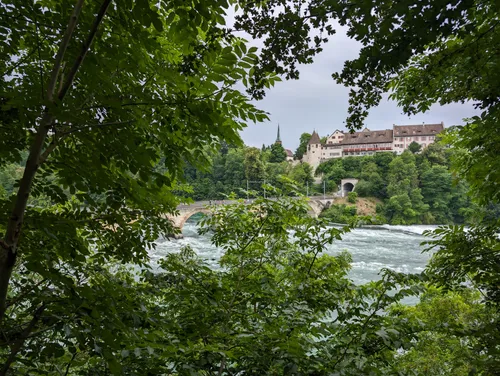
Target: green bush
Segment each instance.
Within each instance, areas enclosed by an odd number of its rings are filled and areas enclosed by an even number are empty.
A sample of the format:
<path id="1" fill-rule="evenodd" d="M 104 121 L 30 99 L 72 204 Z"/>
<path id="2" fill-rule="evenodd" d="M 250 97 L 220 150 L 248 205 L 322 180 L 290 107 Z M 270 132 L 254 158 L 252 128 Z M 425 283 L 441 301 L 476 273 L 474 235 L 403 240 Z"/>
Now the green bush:
<path id="1" fill-rule="evenodd" d="M 344 214 L 350 216 L 355 216 L 357 214 L 357 210 L 356 206 L 346 206 L 344 209 Z"/>
<path id="2" fill-rule="evenodd" d="M 359 197 L 369 197 L 373 195 L 373 184 L 369 182 L 364 180 L 360 180 L 356 185 L 356 192 L 350 192 L 353 193 L 357 193 Z"/>
<path id="3" fill-rule="evenodd" d="M 348 197 L 347 201 L 350 203 L 356 203 L 357 201 L 358 196 L 357 192 L 350 192 L 348 193 Z"/>
<path id="4" fill-rule="evenodd" d="M 357 213 L 357 208 L 354 206 L 349 206 L 345 204 L 341 204 L 337 205 L 333 205 L 331 206 L 320 214 L 320 217 L 324 217 L 329 219 L 333 222 L 338 223 L 348 223 L 353 220 Z"/>

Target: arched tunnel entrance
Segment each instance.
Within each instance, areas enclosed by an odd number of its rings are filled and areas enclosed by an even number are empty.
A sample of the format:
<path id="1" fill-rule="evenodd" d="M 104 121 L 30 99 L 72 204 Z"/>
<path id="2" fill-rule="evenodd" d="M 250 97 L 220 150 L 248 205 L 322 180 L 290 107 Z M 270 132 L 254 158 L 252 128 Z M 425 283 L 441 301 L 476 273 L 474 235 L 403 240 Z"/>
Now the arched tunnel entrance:
<path id="1" fill-rule="evenodd" d="M 356 184 L 358 183 L 358 179 L 349 178 L 347 179 L 342 179 L 341 182 L 341 197 L 343 197 L 347 196 L 348 193 L 354 191 L 355 189 Z"/>
<path id="2" fill-rule="evenodd" d="M 354 185 L 352 183 L 348 182 L 343 185 L 343 190 L 346 195 L 348 192 L 352 192 L 354 189 Z"/>

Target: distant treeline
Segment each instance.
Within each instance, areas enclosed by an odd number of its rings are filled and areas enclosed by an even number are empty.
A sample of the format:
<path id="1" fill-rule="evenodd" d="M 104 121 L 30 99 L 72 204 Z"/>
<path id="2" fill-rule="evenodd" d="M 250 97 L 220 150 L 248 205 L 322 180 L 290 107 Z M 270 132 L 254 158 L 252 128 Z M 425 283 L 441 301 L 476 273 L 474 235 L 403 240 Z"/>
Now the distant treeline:
<path id="1" fill-rule="evenodd" d="M 245 198 L 247 189 L 263 195 L 264 191 L 263 184 L 280 187 L 279 176 L 285 176 L 295 181 L 299 190 L 305 195 L 309 187 L 309 193 L 313 193 L 315 188 L 313 184 L 314 180 L 312 167 L 304 163 L 293 165 L 286 161 L 286 155 L 282 146 L 277 144 L 268 147 L 264 145 L 261 149 L 253 147 L 232 147 L 224 146 L 215 154 L 210 156 L 211 160 L 211 167 L 205 171 L 197 169 L 187 163 L 184 169 L 186 182 L 192 189 L 187 192 L 180 192 L 181 195 L 197 200 L 221 199 L 233 193 L 238 197 Z"/>
<path id="2" fill-rule="evenodd" d="M 377 153 L 373 156 L 349 157 L 329 160 L 319 165 L 314 174 L 322 178 L 321 184 L 314 184 L 313 169 L 308 163 L 287 162 L 283 147 L 279 144 L 259 148 L 251 147 L 233 147 L 225 145 L 216 153 L 208 156 L 211 161 L 210 168 L 201 171 L 187 162 L 184 168 L 185 183 L 177 193 L 182 196 L 198 200 L 213 200 L 222 199 L 232 194 L 245 199 L 247 188 L 260 195 L 264 194 L 264 184 L 280 187 L 280 176 L 285 176 L 295 181 L 300 192 L 311 195 L 321 193 L 325 187 L 327 193 L 335 193 L 339 191 L 341 178 L 359 178 L 355 191 L 359 197 L 377 197 L 381 202 L 377 207 L 378 221 L 393 224 L 424 224 L 473 223 L 479 221 L 486 216 L 495 218 L 500 216 L 500 208 L 493 205 L 485 208 L 473 203 L 467 194 L 468 185 L 450 172 L 450 159 L 454 151 L 436 142 L 423 150 L 413 149 L 398 156 L 390 152 Z M 21 176 L 24 164 L 8 163 L 0 167 L 0 197 L 11 194 L 17 181 Z M 330 211 L 336 221 L 339 217 L 338 212 L 344 211 L 341 217 L 346 218 L 355 213 L 349 208 L 343 210 L 333 207 Z"/>

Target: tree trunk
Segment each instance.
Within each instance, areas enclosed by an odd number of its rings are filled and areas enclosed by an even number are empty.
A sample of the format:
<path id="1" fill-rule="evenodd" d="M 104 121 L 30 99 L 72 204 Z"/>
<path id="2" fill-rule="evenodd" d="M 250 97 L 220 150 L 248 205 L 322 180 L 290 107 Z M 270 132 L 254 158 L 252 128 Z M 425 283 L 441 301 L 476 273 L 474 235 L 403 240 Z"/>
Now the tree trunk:
<path id="1" fill-rule="evenodd" d="M 11 274 L 16 261 L 18 244 L 25 212 L 33 181 L 40 164 L 40 159 L 45 141 L 49 130 L 53 123 L 54 117 L 47 108 L 44 113 L 31 149 L 17 195 L 14 208 L 9 219 L 4 240 L 0 240 L 0 324 L 5 314 L 7 293 Z M 58 76 L 65 54 L 75 28 L 85 0 L 77 0 L 76 4 L 63 37 L 57 54 L 47 90 L 47 99 L 50 104 L 55 107 L 54 96 Z M 76 59 L 65 82 L 61 82 L 61 89 L 57 95 L 57 99 L 62 102 L 74 81 L 76 75 L 92 43 L 112 0 L 104 0 L 92 25 L 88 35 L 82 46 L 81 53 Z"/>
<path id="2" fill-rule="evenodd" d="M 8 221 L 7 228 L 4 240 L 0 240 L 0 324 L 5 314 L 6 301 L 10 278 L 17 258 L 17 250 L 25 212 L 33 181 L 40 164 L 40 159 L 48 132 L 54 122 L 54 117 L 50 112 L 50 105 L 44 113 L 31 148 L 25 169 L 20 184 L 12 213 Z M 65 32 L 62 38 L 55 60 L 46 95 L 47 101 L 55 106 L 54 97 L 58 79 L 64 56 L 74 31 L 85 0 L 77 0 Z M 98 28 L 112 0 L 104 0 L 79 55 L 71 68 L 70 74 L 65 83 L 61 82 L 61 89 L 57 96 L 57 100 L 62 101 L 71 86 L 96 34 Z"/>
<path id="3" fill-rule="evenodd" d="M 6 301 L 8 287 L 13 268 L 15 264 L 17 256 L 17 247 L 28 199 L 30 194 L 32 184 L 37 170 L 39 166 L 39 160 L 49 128 L 53 120 L 53 116 L 50 113 L 46 112 L 43 117 L 34 141 L 31 147 L 30 152 L 17 194 L 14 208 L 8 221 L 5 237 L 1 243 L 0 256 L 0 323 L 5 313 Z"/>

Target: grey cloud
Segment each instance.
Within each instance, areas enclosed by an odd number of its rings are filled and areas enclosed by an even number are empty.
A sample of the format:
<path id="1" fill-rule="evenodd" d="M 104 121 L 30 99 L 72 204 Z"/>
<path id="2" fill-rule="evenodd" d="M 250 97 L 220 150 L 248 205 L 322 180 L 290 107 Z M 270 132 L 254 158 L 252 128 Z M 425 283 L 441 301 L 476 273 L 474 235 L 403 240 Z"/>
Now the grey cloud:
<path id="1" fill-rule="evenodd" d="M 280 82 L 268 92 L 264 100 L 255 103 L 258 107 L 270 113 L 271 121 L 263 124 L 251 124 L 240 134 L 247 145 L 259 147 L 263 144 L 269 145 L 274 142 L 278 123 L 280 124 L 282 140 L 285 147 L 294 151 L 298 145 L 299 137 L 304 132 L 311 133 L 314 129 L 322 136 L 332 133 L 336 129 L 345 130 L 344 122 L 347 116 L 349 88 L 336 84 L 331 77 L 332 72 L 341 70 L 345 61 L 356 57 L 359 51 L 360 46 L 358 42 L 347 37 L 344 29 L 337 27 L 337 33 L 324 47 L 324 51 L 316 57 L 313 64 L 300 66 L 300 80 Z M 411 124 L 444 122 L 445 126 L 463 124 L 463 119 L 477 114 L 471 104 L 455 104 L 444 106 L 434 105 L 428 112 L 411 117 L 405 116 L 395 102 L 385 99 L 378 107 L 371 110 L 365 124 L 369 129 L 389 129 L 394 124 Z M 255 46 L 261 45 L 260 41 L 252 41 Z"/>

